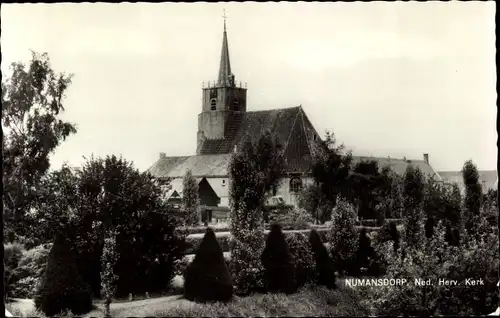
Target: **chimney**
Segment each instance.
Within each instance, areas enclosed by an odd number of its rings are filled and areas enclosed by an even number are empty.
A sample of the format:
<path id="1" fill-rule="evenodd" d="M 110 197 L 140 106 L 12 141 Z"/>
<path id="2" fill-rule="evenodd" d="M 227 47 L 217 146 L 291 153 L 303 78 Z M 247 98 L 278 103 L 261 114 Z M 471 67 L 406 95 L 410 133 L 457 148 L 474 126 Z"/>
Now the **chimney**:
<path id="1" fill-rule="evenodd" d="M 160 152 L 160 159 L 162 159 L 166 158 L 166 153 L 162 152 Z"/>
<path id="2" fill-rule="evenodd" d="M 425 153 L 423 155 L 424 160 L 428 165 L 429 163 L 429 154 Z"/>

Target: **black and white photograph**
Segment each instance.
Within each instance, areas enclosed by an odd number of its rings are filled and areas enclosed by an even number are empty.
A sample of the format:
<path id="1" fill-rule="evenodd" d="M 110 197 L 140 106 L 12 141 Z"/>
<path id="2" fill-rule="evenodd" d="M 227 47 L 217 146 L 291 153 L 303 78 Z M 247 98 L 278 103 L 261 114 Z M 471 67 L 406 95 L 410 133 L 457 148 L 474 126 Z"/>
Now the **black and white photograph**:
<path id="1" fill-rule="evenodd" d="M 500 315 L 497 95 L 495 1 L 373 2 L 318 2 L 10 3 L 1 5 L 2 171 L 4 285 L 5 317 L 212 317 L 453 316 Z"/>

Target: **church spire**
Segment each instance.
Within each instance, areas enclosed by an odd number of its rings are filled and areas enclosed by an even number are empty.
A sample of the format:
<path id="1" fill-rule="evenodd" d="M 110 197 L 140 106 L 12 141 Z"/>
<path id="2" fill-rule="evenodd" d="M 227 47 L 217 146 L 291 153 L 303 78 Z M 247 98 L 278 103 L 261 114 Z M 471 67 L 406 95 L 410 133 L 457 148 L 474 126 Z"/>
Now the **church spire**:
<path id="1" fill-rule="evenodd" d="M 234 87 L 234 76 L 231 72 L 231 68 L 230 64 L 228 44 L 227 38 L 226 25 L 226 19 L 227 17 L 224 9 L 224 16 L 223 14 L 224 23 L 223 40 L 222 44 L 221 57 L 219 71 L 218 80 L 217 85 L 223 87 Z"/>

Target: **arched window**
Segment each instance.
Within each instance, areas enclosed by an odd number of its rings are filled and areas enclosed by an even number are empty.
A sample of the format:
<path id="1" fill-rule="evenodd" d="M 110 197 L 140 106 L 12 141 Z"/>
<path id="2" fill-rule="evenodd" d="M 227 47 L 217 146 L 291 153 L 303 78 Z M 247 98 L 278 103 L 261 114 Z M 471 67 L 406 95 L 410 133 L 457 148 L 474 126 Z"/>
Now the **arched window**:
<path id="1" fill-rule="evenodd" d="M 211 110 L 216 110 L 216 100 L 214 97 L 211 101 Z"/>
<path id="2" fill-rule="evenodd" d="M 301 191 L 302 189 L 302 180 L 298 177 L 293 177 L 290 181 L 290 192 L 295 193 L 297 193 Z"/>

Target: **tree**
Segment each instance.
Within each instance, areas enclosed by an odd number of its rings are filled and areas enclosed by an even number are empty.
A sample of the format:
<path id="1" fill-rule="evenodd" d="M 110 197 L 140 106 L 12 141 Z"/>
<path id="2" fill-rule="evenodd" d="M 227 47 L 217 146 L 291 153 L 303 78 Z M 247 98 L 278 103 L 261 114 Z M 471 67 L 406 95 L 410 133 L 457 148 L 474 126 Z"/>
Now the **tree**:
<path id="1" fill-rule="evenodd" d="M 57 235 L 53 246 L 50 252 L 43 278 L 39 288 L 36 293 L 35 300 L 36 307 L 48 316 L 52 316 L 60 313 L 61 311 L 68 310 L 77 315 L 87 313 L 92 308 L 92 300 L 90 287 L 84 282 L 79 273 L 76 264 L 73 252 L 64 232 Z"/>
<path id="2" fill-rule="evenodd" d="M 116 231 L 116 251 L 119 256 L 114 267 L 115 272 L 120 278 L 117 284 L 117 297 L 130 293 L 162 291 L 166 290 L 173 275 L 174 262 L 183 256 L 183 237 L 175 232 L 177 224 L 169 206 L 162 200 L 164 181 L 157 179 L 146 173 L 141 173 L 126 160 L 115 156 L 109 156 L 105 158 L 91 158 L 86 161 L 82 168 L 74 171 L 65 167 L 46 176 L 43 181 L 44 188 L 36 205 L 36 211 L 33 215 L 33 219 L 38 220 L 40 230 L 50 234 L 69 225 L 74 229 L 67 238 L 73 243 L 77 252 L 77 265 L 84 280 L 90 284 L 94 295 L 100 295 L 101 287 L 101 258 L 107 230 Z M 50 236 L 39 235 L 48 241 Z"/>
<path id="3" fill-rule="evenodd" d="M 231 247 L 231 256 L 230 271 L 233 277 L 237 294 L 243 295 L 255 291 L 263 290 L 263 269 L 259 256 L 262 252 L 264 240 L 264 226 L 262 220 L 262 210 L 267 195 L 273 187 L 277 187 L 281 181 L 285 172 L 285 160 L 283 154 L 283 149 L 277 138 L 266 132 L 259 139 L 256 143 L 247 136 L 237 151 L 232 155 L 229 166 L 230 184 L 230 205 L 231 233 L 234 243 Z"/>
<path id="4" fill-rule="evenodd" d="M 316 266 L 317 274 L 317 284 L 325 286 L 330 289 L 336 289 L 335 278 L 335 272 L 332 259 L 331 259 L 329 254 L 320 237 L 316 230 L 312 229 L 309 236 L 309 241 L 314 257 Z"/>
<path id="5" fill-rule="evenodd" d="M 183 181 L 183 199 L 182 197 L 183 204 L 183 208 L 185 212 L 185 221 L 187 225 L 197 225 L 199 222 L 198 207 L 199 209 L 199 202 L 198 185 L 195 178 L 193 176 L 191 170 L 188 170 L 185 175 Z"/>
<path id="6" fill-rule="evenodd" d="M 294 270 L 292 261 L 287 242 L 282 232 L 279 224 L 273 224 L 267 238 L 264 250 L 261 256 L 262 262 L 265 269 L 265 274 L 267 289 L 269 292 L 276 293 L 283 293 L 290 294 L 296 291 L 296 283 L 294 277 Z"/>
<path id="7" fill-rule="evenodd" d="M 7 243 L 25 237 L 30 238 L 35 225 L 27 221 L 25 217 L 32 207 L 39 182 L 49 169 L 49 157 L 54 151 L 67 137 L 76 132 L 74 124 L 62 120 L 59 116 L 64 110 L 63 103 L 67 89 L 71 83 L 71 75 L 55 72 L 51 67 L 48 55 L 32 52 L 32 58 L 28 65 L 18 62 L 11 65 L 12 72 L 2 83 L 2 126 L 4 137 L 2 142 L 3 150 L 3 186 L 5 195 L 4 206 L 4 220 L 5 224 L 4 239 Z"/>
<path id="8" fill-rule="evenodd" d="M 355 165 L 352 172 L 349 176 L 349 183 L 351 186 L 354 194 L 352 195 L 359 206 L 358 216 L 362 219 L 372 219 L 377 217 L 375 208 L 380 200 L 377 192 L 381 192 L 381 184 L 382 178 L 379 172 L 378 162 L 374 161 L 361 161 Z"/>
<path id="9" fill-rule="evenodd" d="M 116 293 L 116 283 L 119 277 L 115 273 L 114 267 L 115 267 L 118 256 L 116 252 L 116 236 L 112 231 L 108 230 L 108 234 L 104 241 L 104 245 L 101 257 L 101 294 L 104 299 L 105 307 L 105 316 L 110 318 L 110 306 L 112 299 Z"/>
<path id="10" fill-rule="evenodd" d="M 344 193 L 347 195 L 349 187 L 347 182 L 349 174 L 352 157 L 350 152 L 345 153 L 345 148 L 342 144 L 338 145 L 333 132 L 327 132 L 324 141 L 318 141 L 314 146 L 312 155 L 313 159 L 312 166 L 312 175 L 315 181 L 320 188 L 321 192 L 319 207 L 323 212 L 320 221 L 322 224 L 330 218 L 331 209 L 336 205 L 338 195 Z"/>
<path id="11" fill-rule="evenodd" d="M 356 252 L 358 245 L 358 233 L 355 226 L 356 219 L 354 209 L 345 199 L 340 199 L 332 214 L 332 225 L 327 236 L 330 243 L 331 251 L 336 268 L 341 272 L 349 272 L 355 261 Z"/>
<path id="12" fill-rule="evenodd" d="M 391 216 L 395 218 L 400 218 L 404 215 L 403 196 L 404 198 L 403 191 L 403 179 L 399 175 L 393 174 L 392 179 L 390 197 L 390 204 Z"/>
<path id="13" fill-rule="evenodd" d="M 464 223 L 466 230 L 471 230 L 474 225 L 472 221 L 474 216 L 479 216 L 480 212 L 481 201 L 482 193 L 482 188 L 479 182 L 479 174 L 477 168 L 473 162 L 470 160 L 464 163 L 462 170 L 462 174 L 463 180 L 465 187 L 465 197 L 464 202 L 467 214 Z"/>
<path id="14" fill-rule="evenodd" d="M 304 209 L 309 212 L 316 222 L 319 223 L 320 216 L 319 213 L 320 208 L 321 188 L 317 184 L 313 183 L 303 188 L 299 195 L 298 204 L 299 207 Z"/>
<path id="15" fill-rule="evenodd" d="M 215 234 L 211 228 L 207 228 L 205 235 L 196 252 L 195 258 L 189 265 L 185 273 L 184 294 L 186 299 L 199 302 L 215 301 L 226 302 L 232 298 L 233 292 L 232 280 L 224 258 L 223 253 L 217 241 Z"/>
<path id="16" fill-rule="evenodd" d="M 406 170 L 404 178 L 404 210 L 405 208 L 404 225 L 405 241 L 410 246 L 416 246 L 422 242 L 421 230 L 423 225 L 423 216 L 424 186 L 424 181 L 423 176 L 419 168 L 413 168 L 413 166 L 409 165 Z"/>

